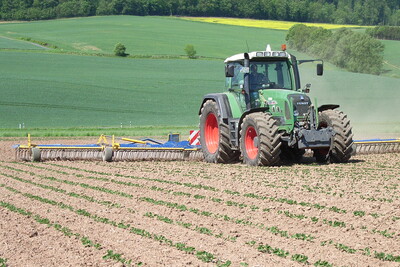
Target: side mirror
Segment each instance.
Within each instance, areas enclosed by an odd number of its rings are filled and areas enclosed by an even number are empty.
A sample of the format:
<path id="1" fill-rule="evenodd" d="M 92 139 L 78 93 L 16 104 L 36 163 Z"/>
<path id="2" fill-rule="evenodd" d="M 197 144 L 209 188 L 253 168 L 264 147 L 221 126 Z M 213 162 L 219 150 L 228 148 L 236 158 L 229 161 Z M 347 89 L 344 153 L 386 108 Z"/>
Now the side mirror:
<path id="1" fill-rule="evenodd" d="M 234 77 L 234 65 L 226 65 L 225 68 L 225 77 Z"/>
<path id="2" fill-rule="evenodd" d="M 323 64 L 317 64 L 317 74 L 318 76 L 322 76 L 323 74 Z"/>

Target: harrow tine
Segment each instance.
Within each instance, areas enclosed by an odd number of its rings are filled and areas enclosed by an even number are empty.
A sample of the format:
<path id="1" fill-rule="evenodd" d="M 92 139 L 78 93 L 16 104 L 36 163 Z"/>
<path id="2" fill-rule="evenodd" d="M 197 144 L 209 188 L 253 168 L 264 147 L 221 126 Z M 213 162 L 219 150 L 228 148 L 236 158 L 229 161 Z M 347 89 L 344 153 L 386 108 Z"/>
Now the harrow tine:
<path id="1" fill-rule="evenodd" d="M 356 144 L 356 154 L 374 154 L 393 153 L 400 152 L 400 140 L 398 139 L 394 139 L 390 140 L 376 141 L 355 142 Z"/>

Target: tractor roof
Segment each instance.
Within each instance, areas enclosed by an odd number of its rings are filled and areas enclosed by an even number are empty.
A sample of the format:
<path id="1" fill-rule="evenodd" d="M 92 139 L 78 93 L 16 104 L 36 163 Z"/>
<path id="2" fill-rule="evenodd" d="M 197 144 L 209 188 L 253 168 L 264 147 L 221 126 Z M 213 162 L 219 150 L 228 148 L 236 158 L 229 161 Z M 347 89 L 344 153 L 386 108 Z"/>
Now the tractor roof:
<path id="1" fill-rule="evenodd" d="M 270 45 L 267 45 L 267 47 L 265 51 L 255 51 L 247 53 L 249 58 L 251 60 L 257 58 L 261 59 L 272 58 L 290 58 L 290 54 L 289 54 L 285 51 L 272 51 Z M 230 57 L 225 60 L 224 63 L 235 62 L 242 61 L 245 59 L 245 55 L 246 53 L 240 53 L 242 54 L 237 54 Z"/>

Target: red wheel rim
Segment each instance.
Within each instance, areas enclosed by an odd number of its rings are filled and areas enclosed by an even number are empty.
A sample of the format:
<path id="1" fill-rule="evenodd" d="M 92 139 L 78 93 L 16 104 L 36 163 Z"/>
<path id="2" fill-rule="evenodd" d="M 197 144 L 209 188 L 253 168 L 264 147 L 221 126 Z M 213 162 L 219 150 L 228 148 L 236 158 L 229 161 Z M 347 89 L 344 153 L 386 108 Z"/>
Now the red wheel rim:
<path id="1" fill-rule="evenodd" d="M 216 116 L 212 113 L 211 113 L 207 115 L 205 126 L 205 140 L 207 148 L 210 153 L 214 153 L 217 151 L 219 144 L 219 131 L 218 124 Z"/>
<path id="2" fill-rule="evenodd" d="M 251 126 L 247 128 L 245 135 L 245 143 L 246 153 L 249 158 L 250 159 L 254 159 L 257 157 L 258 153 L 258 148 L 255 144 L 255 138 L 257 137 L 257 133 L 254 127 Z"/>

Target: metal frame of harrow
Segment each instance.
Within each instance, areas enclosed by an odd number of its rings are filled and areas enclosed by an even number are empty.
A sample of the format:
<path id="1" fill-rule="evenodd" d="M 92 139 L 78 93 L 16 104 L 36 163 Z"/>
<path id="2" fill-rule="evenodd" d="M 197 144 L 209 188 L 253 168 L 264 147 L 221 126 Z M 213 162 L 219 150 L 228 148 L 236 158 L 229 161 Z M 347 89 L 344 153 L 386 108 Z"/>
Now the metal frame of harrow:
<path id="1" fill-rule="evenodd" d="M 111 144 L 109 144 L 105 135 L 101 135 L 97 144 L 85 145 L 37 145 L 32 143 L 28 133 L 28 145 L 19 145 L 15 146 L 15 154 L 16 160 L 31 161 L 62 160 L 92 160 L 115 161 L 155 160 L 201 160 L 203 157 L 200 147 L 196 146 L 178 147 L 177 146 L 171 147 L 166 146 L 159 142 L 153 141 L 157 144 L 151 144 L 143 140 L 138 140 L 126 138 L 118 138 L 121 140 L 131 142 L 128 144 L 122 144 L 115 142 L 115 138 L 113 135 Z"/>
<path id="2" fill-rule="evenodd" d="M 355 154 L 376 154 L 391 153 L 400 152 L 400 139 L 373 139 L 369 140 L 360 140 L 354 141 L 355 146 L 356 146 Z"/>

